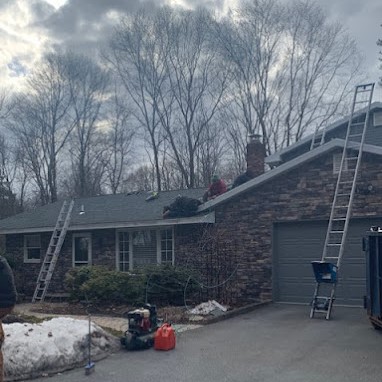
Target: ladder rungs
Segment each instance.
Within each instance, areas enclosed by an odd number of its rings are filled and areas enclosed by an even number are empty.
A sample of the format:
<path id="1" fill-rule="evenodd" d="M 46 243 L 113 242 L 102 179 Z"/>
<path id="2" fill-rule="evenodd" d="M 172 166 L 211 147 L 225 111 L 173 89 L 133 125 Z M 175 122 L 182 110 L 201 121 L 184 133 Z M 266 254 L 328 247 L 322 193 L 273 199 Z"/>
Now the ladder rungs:
<path id="1" fill-rule="evenodd" d="M 52 274 L 62 245 L 68 228 L 74 203 L 74 201 L 69 202 L 64 201 L 57 219 L 55 228 L 52 234 L 50 243 L 46 252 L 44 260 L 42 264 L 32 302 L 39 300 L 43 300 L 47 291 L 50 282 L 52 278 Z"/>
<path id="2" fill-rule="evenodd" d="M 357 84 L 356 91 L 358 93 L 369 92 L 371 93 L 374 87 L 374 83 L 368 83 L 370 84 L 358 85 Z M 368 87 L 370 88 L 367 88 Z M 362 90 L 359 90 L 360 89 Z"/>
<path id="3" fill-rule="evenodd" d="M 336 256 L 338 257 L 330 256 L 325 256 L 325 259 L 336 259 L 336 260 L 340 257 Z"/>
<path id="4" fill-rule="evenodd" d="M 342 230 L 333 230 L 329 232 L 335 234 L 341 234 L 345 232 Z"/>
<path id="5" fill-rule="evenodd" d="M 335 206 L 334 208 L 340 209 L 347 208 L 350 206 L 348 205 L 342 205 L 340 206 Z"/>
<path id="6" fill-rule="evenodd" d="M 328 243 L 327 246 L 341 246 L 341 243 Z"/>

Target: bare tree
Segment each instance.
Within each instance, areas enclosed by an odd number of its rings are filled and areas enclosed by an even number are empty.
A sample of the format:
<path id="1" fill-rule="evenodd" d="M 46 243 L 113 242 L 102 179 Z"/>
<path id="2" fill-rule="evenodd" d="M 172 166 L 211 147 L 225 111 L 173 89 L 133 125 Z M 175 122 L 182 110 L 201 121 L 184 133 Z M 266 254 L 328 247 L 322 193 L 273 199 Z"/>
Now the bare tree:
<path id="1" fill-rule="evenodd" d="M 108 59 L 124 85 L 134 105 L 132 112 L 138 123 L 143 129 L 145 138 L 148 142 L 153 155 L 156 179 L 156 188 L 161 191 L 161 177 L 159 152 L 163 139 L 163 135 L 158 111 L 165 98 L 161 98 L 164 92 L 164 86 L 168 76 L 165 65 L 168 48 L 165 32 L 169 12 L 168 8 L 163 8 L 150 15 L 142 11 L 122 20 L 110 42 L 110 52 Z"/>
<path id="2" fill-rule="evenodd" d="M 232 103 L 233 109 L 247 134 L 258 133 L 262 135 L 268 154 L 300 139 L 309 128 L 319 127 L 341 111 L 340 107 L 348 94 L 360 65 L 360 58 L 353 40 L 348 37 L 341 25 L 330 23 L 320 7 L 312 3 L 297 1 L 285 6 L 276 0 L 255 0 L 250 2 L 245 2 L 223 22 L 216 24 L 216 34 L 222 54 L 222 58 L 229 59 L 234 79 L 234 87 L 232 91 L 236 96 L 236 102 Z"/>
<path id="3" fill-rule="evenodd" d="M 11 97 L 7 90 L 3 88 L 0 88 L 0 121 L 4 120 L 8 117 L 9 117 L 12 107 Z"/>
<path id="4" fill-rule="evenodd" d="M 188 11 L 180 12 L 177 17 L 173 17 L 168 25 L 168 39 L 171 43 L 169 52 L 166 58 L 167 71 L 169 75 L 170 91 L 174 101 L 170 114 L 168 108 L 161 108 L 167 113 L 161 120 L 166 132 L 166 137 L 171 145 L 173 156 L 188 188 L 197 186 L 198 180 L 197 175 L 198 169 L 197 154 L 203 144 L 202 138 L 207 134 L 207 129 L 213 127 L 212 123 L 218 112 L 225 94 L 228 78 L 227 72 L 221 63 L 211 37 L 210 26 L 213 21 L 210 15 L 207 11 L 199 9 L 193 12 Z"/>
<path id="5" fill-rule="evenodd" d="M 73 176 L 76 196 L 92 196 L 101 192 L 101 185 L 105 169 L 105 135 L 99 126 L 101 115 L 101 107 L 105 100 L 107 88 L 109 81 L 108 73 L 97 65 L 92 59 L 83 55 L 69 53 L 66 55 L 67 65 L 67 76 L 71 98 L 71 110 L 75 127 L 72 132 L 70 139 L 70 150 L 73 172 Z"/>
<path id="6" fill-rule="evenodd" d="M 28 167 L 33 175 L 33 179 L 39 190 L 40 202 L 44 204 L 57 201 L 57 161 L 60 153 L 65 145 L 74 125 L 70 119 L 69 110 L 71 103 L 71 97 L 66 75 L 66 63 L 62 55 L 55 53 L 44 57 L 41 63 L 28 79 L 28 88 L 26 94 L 16 98 L 8 125 L 16 136 L 25 156 Z"/>
<path id="7" fill-rule="evenodd" d="M 16 164 L 14 159 L 13 154 L 4 136 L 1 133 L 0 138 L 0 218 L 4 218 L 12 215 L 17 212 L 17 206 L 16 195 L 12 189 L 12 184 L 15 177 L 14 176 L 16 169 Z"/>
<path id="8" fill-rule="evenodd" d="M 155 167 L 147 165 L 144 165 L 139 167 L 139 168 L 128 175 L 124 185 L 124 191 L 127 192 L 150 191 L 155 189 L 156 180 L 155 173 Z"/>
<path id="9" fill-rule="evenodd" d="M 120 191 L 126 179 L 128 166 L 132 150 L 132 145 L 135 133 L 132 125 L 129 120 L 130 116 L 130 112 L 125 102 L 123 102 L 121 96 L 115 87 L 114 95 L 112 97 L 107 115 L 110 126 L 107 131 L 107 141 L 108 149 L 107 151 L 106 170 L 107 185 L 114 194 Z"/>
<path id="10" fill-rule="evenodd" d="M 377 42 L 377 46 L 382 47 L 382 39 L 378 39 Z M 382 62 L 382 51 L 379 51 L 379 56 L 380 54 L 379 61 L 381 61 Z M 380 78 L 379 84 L 382 86 L 382 75 Z M 382 69 L 382 64 L 380 65 L 380 69 Z"/>

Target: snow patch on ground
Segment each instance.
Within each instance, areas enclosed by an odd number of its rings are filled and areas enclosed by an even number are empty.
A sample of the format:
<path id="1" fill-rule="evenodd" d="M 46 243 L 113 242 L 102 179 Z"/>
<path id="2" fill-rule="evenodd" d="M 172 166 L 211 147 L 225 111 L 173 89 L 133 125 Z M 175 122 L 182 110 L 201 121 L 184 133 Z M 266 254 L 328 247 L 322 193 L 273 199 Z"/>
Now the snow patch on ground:
<path id="1" fill-rule="evenodd" d="M 5 338 L 3 349 L 6 380 L 16 380 L 39 376 L 45 373 L 53 373 L 80 366 L 85 366 L 88 361 L 88 341 L 89 325 L 88 321 L 64 317 L 59 317 L 37 324 L 22 323 L 4 324 Z M 119 340 L 106 332 L 98 326 L 91 323 L 91 350 L 92 360 L 98 360 L 110 353 L 116 351 L 120 348 Z"/>

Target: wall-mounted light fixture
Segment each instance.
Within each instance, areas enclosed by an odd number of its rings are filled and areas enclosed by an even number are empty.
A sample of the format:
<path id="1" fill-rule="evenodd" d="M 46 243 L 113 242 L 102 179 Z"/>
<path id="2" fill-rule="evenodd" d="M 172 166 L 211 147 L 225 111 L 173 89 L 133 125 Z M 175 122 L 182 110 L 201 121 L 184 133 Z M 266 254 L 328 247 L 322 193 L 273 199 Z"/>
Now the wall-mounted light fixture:
<path id="1" fill-rule="evenodd" d="M 80 208 L 79 215 L 81 215 L 85 214 L 85 209 L 83 203 Z"/>

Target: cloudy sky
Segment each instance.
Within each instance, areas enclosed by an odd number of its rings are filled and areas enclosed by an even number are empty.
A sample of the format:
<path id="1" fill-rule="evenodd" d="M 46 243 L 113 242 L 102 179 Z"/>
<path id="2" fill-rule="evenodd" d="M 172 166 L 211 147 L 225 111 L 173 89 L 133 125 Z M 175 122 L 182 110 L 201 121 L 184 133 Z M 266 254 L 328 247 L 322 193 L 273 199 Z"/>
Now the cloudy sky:
<path id="1" fill-rule="evenodd" d="M 104 41 L 116 23 L 120 15 L 134 11 L 144 3 L 149 7 L 158 6 L 162 4 L 175 4 L 191 7 L 198 5 L 207 5 L 220 11 L 234 5 L 237 0 L 0 0 L 0 87 L 20 87 L 28 73 L 40 57 L 41 53 L 55 46 L 60 46 L 90 51 Z M 319 0 L 320 4 L 332 19 L 339 21 L 347 27 L 351 35 L 358 41 L 359 47 L 366 57 L 365 70 L 369 81 L 376 81 L 382 72 L 378 70 L 378 48 L 375 41 L 382 36 L 382 0 Z"/>

